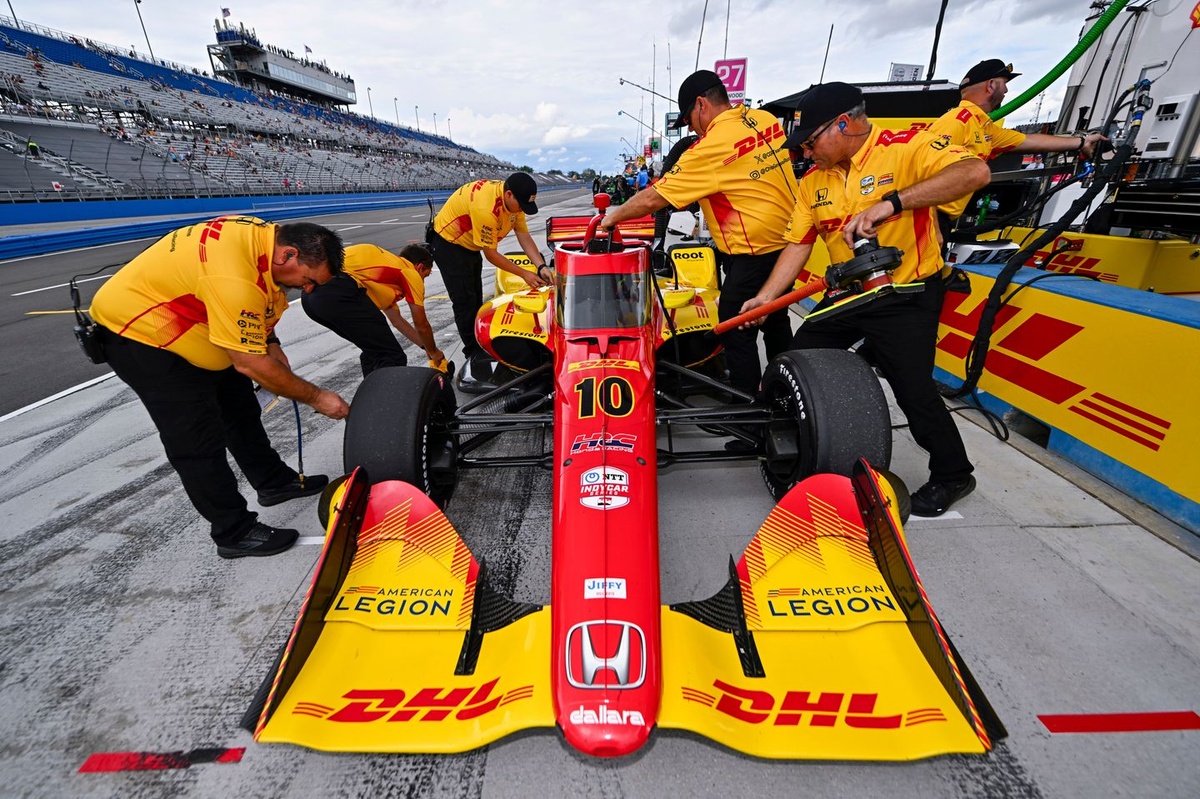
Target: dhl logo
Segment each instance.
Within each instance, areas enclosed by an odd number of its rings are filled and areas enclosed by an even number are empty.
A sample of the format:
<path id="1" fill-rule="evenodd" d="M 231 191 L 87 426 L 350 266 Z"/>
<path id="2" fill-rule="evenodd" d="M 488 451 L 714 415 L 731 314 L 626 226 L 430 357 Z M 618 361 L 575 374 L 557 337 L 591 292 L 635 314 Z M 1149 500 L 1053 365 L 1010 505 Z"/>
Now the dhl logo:
<path id="1" fill-rule="evenodd" d="M 719 693 L 715 694 L 684 686 L 681 691 L 684 700 L 704 705 L 746 723 L 753 724 L 769 723 L 773 726 L 803 726 L 832 728 L 842 726 L 851 728 L 881 730 L 915 726 L 926 723 L 946 721 L 945 713 L 937 707 L 921 708 L 888 715 L 876 715 L 877 693 L 860 693 L 789 691 L 779 700 L 767 691 L 740 688 L 715 679 L 713 686 Z"/>
<path id="2" fill-rule="evenodd" d="M 1116 274 L 1102 271 L 1097 268 L 1101 262 L 1101 258 L 1070 254 L 1080 251 L 1085 243 L 1082 239 L 1072 239 L 1065 237 L 1058 237 L 1048 249 L 1036 251 L 1024 265 L 1065 274 L 1073 274 L 1092 278 L 1104 282 L 1116 284 L 1119 278 Z"/>
<path id="3" fill-rule="evenodd" d="M 820 228 L 822 235 L 835 233 L 842 230 L 851 217 L 847 216 L 844 217 L 838 217 L 827 219 L 818 220 L 817 225 Z"/>
<path id="4" fill-rule="evenodd" d="M 314 702 L 301 701 L 292 709 L 292 714 L 340 723 L 405 722 L 415 719 L 424 722 L 444 721 L 452 715 L 456 720 L 467 721 L 481 717 L 505 705 L 533 697 L 533 685 L 524 686 L 493 696 L 499 678 L 478 686 L 449 689 L 443 688 L 423 688 L 409 696 L 402 689 L 354 689 L 346 692 L 341 698 L 349 701 L 337 708 Z"/>
<path id="5" fill-rule="evenodd" d="M 1172 422 L 1035 365 L 1084 330 L 1083 326 L 1036 312 L 1019 322 L 1014 321 L 1023 309 L 1011 303 L 999 309 L 995 321 L 994 343 L 988 354 L 985 368 L 987 372 L 1131 441 L 1157 452 L 1172 426 Z M 963 306 L 971 299 L 966 294 L 946 293 L 940 322 L 951 330 L 938 342 L 938 349 L 960 360 L 965 359 L 978 325 L 984 302 L 981 298 L 975 308 L 967 309 Z"/>
<path id="6" fill-rule="evenodd" d="M 219 241 L 221 230 L 223 226 L 223 218 L 219 218 L 214 220 L 207 222 L 202 229 L 199 239 L 199 255 L 201 263 L 207 263 L 206 245 L 208 240 Z"/>
<path id="7" fill-rule="evenodd" d="M 751 153 L 760 146 L 768 146 L 773 141 L 784 138 L 782 126 L 777 122 L 760 134 L 749 136 L 735 143 L 735 152 L 723 161 L 723 165 L 728 165 L 741 158 Z"/>
<path id="8" fill-rule="evenodd" d="M 573 363 L 569 365 L 569 372 L 583 371 L 594 369 L 618 369 L 641 370 L 638 362 L 629 360 L 615 359 L 598 359 L 594 360 Z"/>
<path id="9" fill-rule="evenodd" d="M 897 131 L 885 130 L 881 132 L 877 142 L 879 146 L 884 147 L 888 146 L 892 144 L 901 143 L 905 144 L 910 142 L 920 131 L 914 127 L 903 131 Z"/>

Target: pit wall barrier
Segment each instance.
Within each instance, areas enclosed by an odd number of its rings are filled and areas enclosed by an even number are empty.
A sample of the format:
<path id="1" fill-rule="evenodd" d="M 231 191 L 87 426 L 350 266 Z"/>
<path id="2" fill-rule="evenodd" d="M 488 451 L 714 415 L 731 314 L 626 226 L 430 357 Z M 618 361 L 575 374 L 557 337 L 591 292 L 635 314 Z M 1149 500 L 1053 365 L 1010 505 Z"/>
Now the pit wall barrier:
<path id="1" fill-rule="evenodd" d="M 1024 284 L 1046 272 L 1025 268 L 1017 274 L 1008 293 L 1011 301 L 998 312 L 978 396 L 985 408 L 1002 416 L 1015 410 L 1049 427 L 1049 448 L 1193 532 L 1200 533 L 1200 475 L 1195 454 L 1200 448 L 1200 414 L 1196 413 L 1196 397 L 1200 395 L 1200 373 L 1195 354 L 1200 351 L 1200 303 L 1069 276 L 1041 280 L 1025 289 Z M 1000 266 L 964 266 L 971 275 L 971 294 L 947 293 L 941 317 L 936 378 L 957 388 L 965 377 L 964 360 Z"/>
<path id="2" fill-rule="evenodd" d="M 124 200 L 0 205 L 0 234 L 4 225 L 37 224 L 63 222 L 96 222 L 96 226 L 68 230 L 0 237 L 0 261 L 109 243 L 161 236 L 172 230 L 219 215 L 248 214 L 274 221 L 325 214 L 420 206 L 424 207 L 431 199 L 436 210 L 450 194 L 450 190 L 429 192 L 390 192 L 367 194 L 308 195 L 293 197 L 265 196 L 223 197 L 173 200 Z M 104 226 L 104 219 L 171 216 L 171 218 Z M 578 189 L 576 185 L 538 187 L 541 194 L 564 189 Z"/>

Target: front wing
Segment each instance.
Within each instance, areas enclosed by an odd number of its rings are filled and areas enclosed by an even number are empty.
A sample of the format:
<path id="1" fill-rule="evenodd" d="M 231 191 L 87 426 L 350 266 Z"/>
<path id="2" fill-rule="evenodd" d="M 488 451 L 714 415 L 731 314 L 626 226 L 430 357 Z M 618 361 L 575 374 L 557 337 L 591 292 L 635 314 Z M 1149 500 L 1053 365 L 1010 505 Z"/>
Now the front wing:
<path id="1" fill-rule="evenodd" d="M 696 732 L 739 751 L 760 757 L 851 760 L 906 760 L 946 753 L 985 753 L 1005 732 L 942 630 L 913 568 L 898 522 L 873 471 L 861 463 L 853 479 L 819 474 L 800 483 L 777 505 L 732 570 L 728 586 L 711 599 L 662 607 L 663 696 L 657 726 Z M 368 485 L 360 470 L 351 478 L 331 520 L 329 536 L 299 618 L 268 683 L 265 702 L 252 709 L 256 741 L 290 743 L 327 751 L 442 753 L 472 750 L 521 729 L 554 726 L 551 663 L 551 609 L 512 601 L 489 592 L 480 567 L 440 510 L 417 489 L 402 482 Z M 620 690 L 612 690 L 597 713 L 559 715 L 581 725 L 623 724 Z"/>

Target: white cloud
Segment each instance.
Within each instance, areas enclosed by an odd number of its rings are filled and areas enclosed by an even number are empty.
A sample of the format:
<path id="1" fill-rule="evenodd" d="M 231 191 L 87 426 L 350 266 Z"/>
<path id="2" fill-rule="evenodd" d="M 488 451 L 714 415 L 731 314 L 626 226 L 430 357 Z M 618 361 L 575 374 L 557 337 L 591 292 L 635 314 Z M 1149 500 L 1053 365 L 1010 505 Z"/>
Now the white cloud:
<path id="1" fill-rule="evenodd" d="M 608 172 L 616 169 L 627 140 L 640 151 L 648 134 L 634 119 L 616 114 L 620 109 L 661 130 L 664 114 L 676 105 L 617 79 L 624 78 L 671 98 L 696 63 L 702 4 L 696 0 L 660 0 L 649 20 L 643 2 L 612 0 L 603 5 L 563 3 L 553 6 L 497 0 L 358 0 L 332 7 L 316 0 L 257 0 L 245 4 L 231 3 L 232 21 L 246 24 L 265 42 L 302 54 L 305 44 L 332 69 L 353 76 L 361 99 L 356 111 L 368 114 L 367 86 L 376 118 L 431 130 L 451 134 L 455 141 L 518 163 L 535 152 L 552 166 L 588 163 Z M 709 2 L 698 62 L 705 69 L 724 56 L 749 58 L 747 94 L 756 100 L 776 99 L 819 80 L 831 23 L 834 27 L 825 80 L 883 81 L 890 62 L 928 64 L 939 4 L 938 0 L 843 0 L 839 3 L 745 0 L 731 5 L 726 33 L 726 3 Z M 1086 19 L 1090 0 L 960 0 L 949 5 L 934 77 L 956 81 L 974 63 L 991 56 L 1013 61 L 1024 74 L 1014 92 L 1030 85 L 1068 53 Z M 135 10 L 127 0 L 42 0 L 26 6 L 21 19 L 123 47 L 146 48 Z M 219 6 L 173 3 L 141 3 L 140 8 L 156 56 L 206 70 Z M 1055 117 L 1065 78 L 1048 90 L 1040 118 Z M 1032 118 L 1033 102 L 1010 119 Z"/>

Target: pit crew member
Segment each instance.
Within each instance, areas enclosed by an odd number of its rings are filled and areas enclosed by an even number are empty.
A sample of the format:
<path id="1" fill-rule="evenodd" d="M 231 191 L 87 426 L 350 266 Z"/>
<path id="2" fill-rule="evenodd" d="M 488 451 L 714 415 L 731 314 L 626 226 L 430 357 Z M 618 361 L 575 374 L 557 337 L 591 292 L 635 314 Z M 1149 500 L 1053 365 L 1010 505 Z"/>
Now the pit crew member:
<path id="1" fill-rule="evenodd" d="M 680 113 L 675 127 L 687 125 L 702 137 L 658 181 L 609 213 L 601 225 L 610 230 L 617 222 L 653 213 L 668 206 L 681 209 L 698 200 L 718 250 L 725 275 L 718 307 L 719 320 L 736 316 L 743 303 L 758 293 L 784 247 L 783 233 L 795 203 L 794 180 L 789 159 L 777 151 L 784 134 L 776 118 L 766 111 L 731 106 L 725 86 L 713 71 L 699 70 L 683 81 L 678 93 Z M 750 395 L 757 392 L 761 376 L 756 329 L 737 329 L 722 336 L 732 386 Z M 770 315 L 762 329 L 768 359 L 787 349 L 792 334 L 786 309 Z"/>
<path id="2" fill-rule="evenodd" d="M 275 225 L 253 217 L 224 217 L 172 231 L 124 266 L 96 292 L 90 312 L 101 328 L 100 338 L 113 371 L 136 392 L 157 428 L 167 456 L 197 511 L 208 521 L 220 558 L 274 555 L 291 547 L 299 535 L 295 529 L 269 527 L 249 510 L 225 455 L 228 449 L 265 507 L 320 492 L 328 480 L 321 474 L 300 479 L 271 446 L 262 424 L 253 381 L 282 397 L 295 399 L 336 420 L 346 417 L 350 408 L 342 398 L 295 375 L 273 330 L 288 304 L 284 287 L 309 291 L 342 270 L 343 248 L 336 233 L 311 223 Z"/>
<path id="3" fill-rule="evenodd" d="M 1086 159 L 1091 159 L 1098 143 L 1108 139 L 1098 132 L 1064 137 L 1044 134 L 1028 134 L 1005 128 L 990 118 L 989 113 L 1000 107 L 1007 92 L 1008 82 L 1022 74 L 1013 72 L 1013 66 L 998 59 L 987 59 L 973 66 L 960 82 L 960 104 L 935 120 L 928 130 L 935 135 L 947 137 L 951 144 L 965 148 L 985 161 L 989 161 L 1006 152 L 1035 153 L 1078 152 Z M 964 211 L 971 197 L 969 193 L 939 207 L 944 235 Z"/>
<path id="4" fill-rule="evenodd" d="M 934 207 L 988 184 L 991 175 L 985 163 L 963 148 L 951 146 L 942 138 L 913 130 L 894 132 L 875 127 L 866 114 L 862 91 L 848 84 L 834 82 L 815 86 L 801 98 L 787 146 L 811 157 L 816 165 L 799 181 L 797 202 L 785 235 L 788 245 L 759 294 L 744 304 L 745 312 L 788 291 L 808 260 L 817 235 L 825 241 L 833 264 L 850 260 L 856 240 L 877 237 L 880 245 L 897 247 L 905 253 L 893 276 L 895 283 L 924 282 L 923 292 L 892 294 L 832 319 L 802 326 L 791 343 L 792 348 L 847 348 L 865 336 L 908 421 L 915 441 L 929 453 L 930 479 L 912 495 L 912 512 L 924 516 L 939 515 L 975 488 L 973 469 L 956 426 L 940 396 L 932 376 L 939 315 L 946 287 Z"/>
<path id="5" fill-rule="evenodd" d="M 453 307 L 456 326 L 463 344 L 464 365 L 458 376 L 458 385 L 462 390 L 474 393 L 490 390 L 492 363 L 475 339 L 474 320 L 483 300 L 482 277 L 482 257 L 498 268 L 519 276 L 532 288 L 548 284 L 553 277 L 540 251 L 528 231 L 526 216 L 538 213 L 536 202 L 537 184 L 528 173 L 515 172 L 505 180 L 477 180 L 460 187 L 449 197 L 432 222 L 426 236 L 435 262 L 441 272 Z M 515 265 L 497 250 L 501 240 L 513 230 L 522 250 L 538 269 L 530 272 Z"/>
<path id="6" fill-rule="evenodd" d="M 407 365 L 407 357 L 385 319 L 410 341 L 423 349 L 435 368 L 446 368 L 446 356 L 437 346 L 424 307 L 424 282 L 432 270 L 432 256 L 427 248 L 418 244 L 407 245 L 396 255 L 373 244 L 364 243 L 346 247 L 344 272 L 302 296 L 302 307 L 311 318 L 361 349 L 360 360 L 363 376 L 381 367 Z M 401 299 L 407 302 L 412 322 L 406 321 L 399 308 Z"/>

